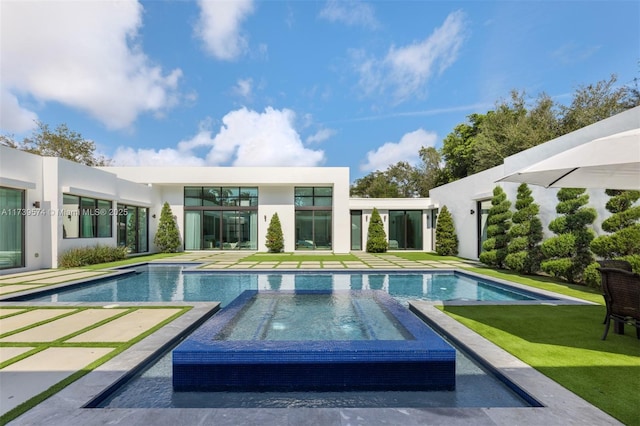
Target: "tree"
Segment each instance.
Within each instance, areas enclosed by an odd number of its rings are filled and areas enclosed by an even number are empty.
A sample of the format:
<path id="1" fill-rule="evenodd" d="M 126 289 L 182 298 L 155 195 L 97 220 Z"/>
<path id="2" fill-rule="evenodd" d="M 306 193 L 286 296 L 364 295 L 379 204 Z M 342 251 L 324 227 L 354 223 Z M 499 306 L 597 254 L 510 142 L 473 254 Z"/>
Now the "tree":
<path id="1" fill-rule="evenodd" d="M 458 254 L 458 240 L 452 216 L 445 204 L 442 208 L 437 218 L 436 231 L 436 252 L 442 256 L 454 256 Z"/>
<path id="2" fill-rule="evenodd" d="M 422 147 L 419 152 L 419 155 L 421 159 L 421 165 L 415 168 L 416 178 L 416 190 L 421 197 L 428 197 L 431 189 L 443 184 L 450 182 L 441 166 L 442 157 L 435 147 Z"/>
<path id="3" fill-rule="evenodd" d="M 275 214 L 271 218 L 270 223 L 267 230 L 266 241 L 265 245 L 269 250 L 271 252 L 278 253 L 283 251 L 284 247 L 284 240 L 283 233 L 280 221 L 277 213 L 273 213 Z"/>
<path id="4" fill-rule="evenodd" d="M 155 245 L 157 246 L 160 252 L 169 253 L 177 252 L 181 244 L 179 231 L 174 218 L 172 211 L 168 202 L 165 202 L 162 209 L 158 227 L 154 240 Z"/>
<path id="5" fill-rule="evenodd" d="M 504 261 L 508 253 L 507 250 L 509 240 L 508 232 L 511 225 L 511 220 L 512 213 L 510 210 L 511 202 L 508 200 L 504 191 L 501 187 L 497 186 L 493 190 L 492 206 L 489 211 L 487 219 L 487 238 L 483 244 L 484 251 L 480 254 L 479 258 L 481 262 L 493 267 L 504 268 Z"/>
<path id="6" fill-rule="evenodd" d="M 447 135 L 443 141 L 443 145 L 441 149 L 441 154 L 445 161 L 445 165 L 443 171 L 447 178 L 446 183 L 463 178 L 471 174 L 474 167 L 474 158 L 476 138 L 480 131 L 480 126 L 485 116 L 481 114 L 472 114 L 468 116 L 469 124 L 463 123 L 456 126 L 452 132 Z"/>
<path id="7" fill-rule="evenodd" d="M 383 253 L 387 251 L 388 247 L 387 237 L 384 228 L 378 209 L 374 208 L 371 215 L 369 223 L 367 240 L 366 251 L 370 253 Z"/>
<path id="8" fill-rule="evenodd" d="M 563 188 L 558 191 L 557 196 L 559 202 L 556 207 L 556 212 L 562 215 L 550 222 L 549 229 L 557 235 L 542 242 L 541 248 L 545 259 L 541 264 L 541 269 L 551 275 L 564 278 L 571 283 L 579 282 L 582 278 L 585 268 L 595 260 L 589 246 L 595 235 L 592 229 L 586 227 L 593 223 L 596 217 L 596 209 L 584 207 L 589 202 L 589 196 L 585 193 L 585 189 Z"/>
<path id="9" fill-rule="evenodd" d="M 373 198 L 398 198 L 399 191 L 396 183 L 392 181 L 386 172 L 376 171 L 356 180 L 349 190 L 352 197 Z"/>
<path id="10" fill-rule="evenodd" d="M 636 105 L 638 99 L 633 97 L 633 89 L 627 86 L 616 87 L 617 77 L 612 74 L 608 80 L 602 80 L 594 84 L 582 85 L 577 88 L 574 94 L 570 106 L 561 106 L 561 118 L 560 123 L 563 134 L 571 132 L 610 117 Z"/>
<path id="11" fill-rule="evenodd" d="M 508 249 L 508 253 L 505 258 L 504 263 L 508 268 L 524 274 L 534 274 L 539 271 L 542 255 L 540 247 L 540 243 L 543 238 L 543 229 L 542 224 L 538 216 L 539 212 L 539 206 L 534 203 L 534 199 L 532 193 L 527 184 L 523 183 L 517 188 L 516 211 L 512 217 L 512 225 L 508 233 L 509 240 Z"/>
<path id="12" fill-rule="evenodd" d="M 96 155 L 96 146 L 94 142 L 89 140 L 84 139 L 80 133 L 70 130 L 65 123 L 57 126 L 55 130 L 51 130 L 47 124 L 37 121 L 38 131 L 30 138 L 26 138 L 21 142 L 16 142 L 12 136 L 4 135 L 0 137 L 0 144 L 42 156 L 50 156 L 62 158 L 72 161 L 90 166 L 106 166 L 110 164 L 110 160 L 103 156 Z"/>
<path id="13" fill-rule="evenodd" d="M 532 108 L 527 111 L 524 93 L 512 91 L 510 101 L 503 101 L 497 105 L 495 109 L 486 114 L 479 128 L 479 132 L 475 139 L 475 149 L 472 169 L 474 173 L 502 164 L 504 158 L 553 139 L 560 135 L 557 114 L 554 108 L 554 101 L 544 93 L 540 94 Z"/>

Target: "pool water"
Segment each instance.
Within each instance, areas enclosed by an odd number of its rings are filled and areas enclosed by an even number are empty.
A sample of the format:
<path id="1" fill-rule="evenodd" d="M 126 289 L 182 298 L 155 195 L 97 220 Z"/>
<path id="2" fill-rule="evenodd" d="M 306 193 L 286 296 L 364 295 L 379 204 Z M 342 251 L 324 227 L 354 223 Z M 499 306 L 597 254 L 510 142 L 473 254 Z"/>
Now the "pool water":
<path id="1" fill-rule="evenodd" d="M 320 340 L 326 341 L 361 340 L 405 340 L 411 337 L 410 333 L 396 320 L 372 297 L 353 297 L 345 292 L 319 293 L 283 293 L 262 293 L 252 299 L 233 320 L 214 339 L 221 340 L 251 341 L 256 340 L 285 341 L 297 341 Z"/>
<path id="2" fill-rule="evenodd" d="M 468 301 L 510 301 L 544 299 L 546 297 L 458 272 L 428 271 L 417 273 L 394 272 L 390 273 L 315 272 L 275 273 L 185 271 L 190 265 L 146 265 L 135 268 L 135 273 L 125 275 L 118 278 L 100 280 L 66 289 L 31 297 L 27 296 L 14 299 L 41 302 L 122 302 L 219 301 L 223 308 L 246 290 L 383 290 L 400 302 L 406 305 L 408 300 L 449 301 L 455 300 Z"/>

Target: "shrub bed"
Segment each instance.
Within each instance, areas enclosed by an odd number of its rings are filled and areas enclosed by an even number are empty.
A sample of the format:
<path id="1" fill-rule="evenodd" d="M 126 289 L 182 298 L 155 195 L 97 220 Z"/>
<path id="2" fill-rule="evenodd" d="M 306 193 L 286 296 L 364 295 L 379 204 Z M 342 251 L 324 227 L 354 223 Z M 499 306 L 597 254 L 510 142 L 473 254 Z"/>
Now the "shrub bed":
<path id="1" fill-rule="evenodd" d="M 127 255 L 127 247 L 123 246 L 119 247 L 112 246 L 96 245 L 97 246 L 92 246 L 76 248 L 71 249 L 63 253 L 59 258 L 59 267 L 66 268 L 77 267 L 96 264 L 116 261 L 125 259 Z"/>

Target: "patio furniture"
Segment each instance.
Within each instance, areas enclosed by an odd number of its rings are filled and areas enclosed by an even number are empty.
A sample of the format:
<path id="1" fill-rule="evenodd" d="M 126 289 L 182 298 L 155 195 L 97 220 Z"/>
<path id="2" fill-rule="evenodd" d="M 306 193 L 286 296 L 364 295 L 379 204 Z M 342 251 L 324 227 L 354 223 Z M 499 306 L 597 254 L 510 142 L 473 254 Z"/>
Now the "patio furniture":
<path id="1" fill-rule="evenodd" d="M 615 260 L 610 259 L 606 260 L 601 260 L 597 261 L 601 268 L 612 268 L 625 270 L 630 272 L 632 271 L 632 267 L 630 263 L 624 260 Z M 607 304 L 607 311 L 604 319 L 602 324 L 606 324 L 609 316 L 609 310 Z M 604 298 L 604 293 L 603 296 Z"/>
<path id="2" fill-rule="evenodd" d="M 614 268 L 603 268 L 599 268 L 601 274 L 602 284 L 607 311 L 606 325 L 602 340 L 605 340 L 608 333 L 611 321 L 614 321 L 614 331 L 618 334 L 624 334 L 624 325 L 629 324 L 635 327 L 638 339 L 640 339 L 640 275 L 626 270 Z"/>

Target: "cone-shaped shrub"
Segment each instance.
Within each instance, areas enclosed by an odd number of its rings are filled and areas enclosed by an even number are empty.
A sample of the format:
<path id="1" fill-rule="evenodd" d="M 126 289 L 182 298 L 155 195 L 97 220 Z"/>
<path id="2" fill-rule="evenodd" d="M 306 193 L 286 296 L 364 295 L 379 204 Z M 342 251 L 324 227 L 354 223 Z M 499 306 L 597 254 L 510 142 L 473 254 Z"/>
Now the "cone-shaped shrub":
<path id="1" fill-rule="evenodd" d="M 596 209 L 584 207 L 589 202 L 589 196 L 585 193 L 585 189 L 563 188 L 558 191 L 557 197 L 559 201 L 555 211 L 561 215 L 549 223 L 549 229 L 557 235 L 542 242 L 541 248 L 545 259 L 541 264 L 541 269 L 551 275 L 563 278 L 572 283 L 582 281 L 584 269 L 595 260 L 590 249 L 590 244 L 596 234 L 587 226 L 592 224 L 596 217 Z"/>
<path id="2" fill-rule="evenodd" d="M 159 251 L 167 253 L 178 251 L 181 245 L 180 236 L 172 211 L 168 202 L 165 202 L 162 209 L 158 227 L 154 240 L 154 244 L 157 246 Z"/>
<path id="3" fill-rule="evenodd" d="M 280 221 L 277 213 L 275 213 L 271 218 L 269 226 L 267 230 L 266 241 L 265 245 L 270 250 L 268 251 L 277 253 L 282 252 L 284 248 L 284 241 L 283 234 Z"/>
<path id="4" fill-rule="evenodd" d="M 523 274 L 534 274 L 539 271 L 542 255 L 540 247 L 540 243 L 543 237 L 543 229 L 542 224 L 538 216 L 539 211 L 539 207 L 534 201 L 532 193 L 527 184 L 523 183 L 518 187 L 516 203 L 515 204 L 516 210 L 512 217 L 512 225 L 508 233 L 509 240 L 508 247 L 508 253 L 503 263 L 509 268 Z"/>
<path id="5" fill-rule="evenodd" d="M 388 245 L 387 239 L 383 224 L 378 210 L 374 208 L 371 215 L 369 223 L 367 240 L 366 251 L 372 253 L 383 253 L 387 251 Z"/>
<path id="6" fill-rule="evenodd" d="M 442 208 L 437 218 L 436 231 L 436 251 L 439 255 L 446 256 L 454 256 L 458 254 L 458 240 L 452 216 L 445 204 Z"/>
<path id="7" fill-rule="evenodd" d="M 479 258 L 481 262 L 493 267 L 504 268 L 504 261 L 507 255 L 508 239 L 508 232 L 511 225 L 511 220 L 512 212 L 510 211 L 511 203 L 507 198 L 504 191 L 501 187 L 497 186 L 493 190 L 492 206 L 489 211 L 487 219 L 487 240 L 484 241 L 483 246 L 484 251 L 480 254 Z"/>
<path id="8" fill-rule="evenodd" d="M 620 259 L 629 261 L 634 267 L 634 272 L 640 272 L 640 245 L 640 206 L 632 206 L 640 197 L 640 191 L 624 190 L 608 190 L 604 192 L 611 197 L 606 205 L 606 209 L 613 214 L 601 223 L 601 228 L 610 235 L 600 235 L 591 242 L 590 247 L 595 255 L 604 259 Z M 584 279 L 585 283 L 593 287 L 600 287 L 600 275 L 597 270 L 598 264 L 594 262 L 585 269 Z"/>

